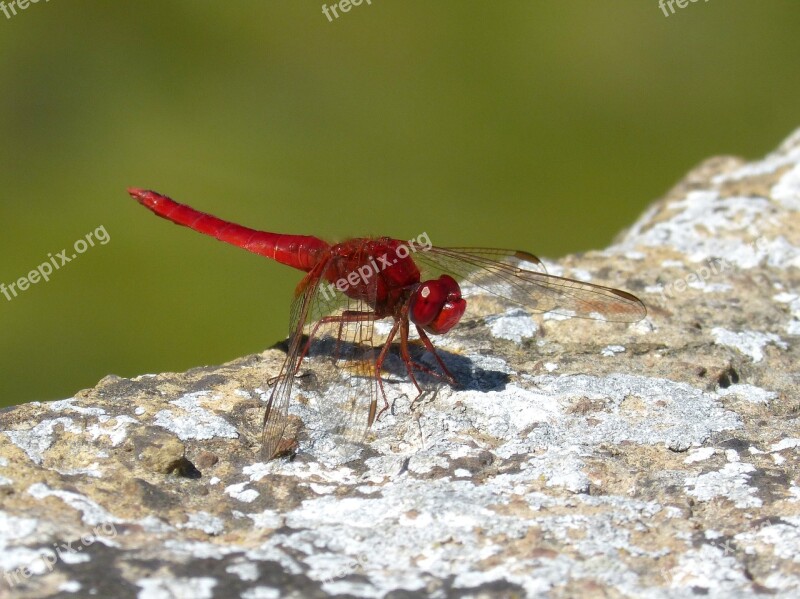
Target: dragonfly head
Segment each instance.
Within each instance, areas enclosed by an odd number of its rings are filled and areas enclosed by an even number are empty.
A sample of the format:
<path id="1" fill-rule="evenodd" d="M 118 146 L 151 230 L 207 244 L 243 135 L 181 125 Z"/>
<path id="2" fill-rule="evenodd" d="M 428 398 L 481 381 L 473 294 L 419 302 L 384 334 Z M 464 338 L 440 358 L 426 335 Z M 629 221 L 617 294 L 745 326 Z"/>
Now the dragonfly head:
<path id="1" fill-rule="evenodd" d="M 442 275 L 438 279 L 422 282 L 411 294 L 409 306 L 409 319 L 427 332 L 434 334 L 442 334 L 447 332 L 458 323 L 466 308 L 467 303 L 461 296 L 461 291 L 457 282 L 450 275 Z"/>

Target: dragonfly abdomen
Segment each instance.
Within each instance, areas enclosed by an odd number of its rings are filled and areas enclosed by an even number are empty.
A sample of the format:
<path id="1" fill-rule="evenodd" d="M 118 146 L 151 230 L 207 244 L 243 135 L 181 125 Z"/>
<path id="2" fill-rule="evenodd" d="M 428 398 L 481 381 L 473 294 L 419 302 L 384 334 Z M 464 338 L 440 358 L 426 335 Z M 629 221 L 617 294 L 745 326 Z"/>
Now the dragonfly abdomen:
<path id="1" fill-rule="evenodd" d="M 167 197 L 152 191 L 129 187 L 128 193 L 141 204 L 159 216 L 179 225 L 184 226 L 222 241 L 275 260 L 283 264 L 305 271 L 311 270 L 319 258 L 330 246 L 327 242 L 312 236 L 278 234 L 251 229 L 199 211 L 187 205 L 178 203 Z"/>

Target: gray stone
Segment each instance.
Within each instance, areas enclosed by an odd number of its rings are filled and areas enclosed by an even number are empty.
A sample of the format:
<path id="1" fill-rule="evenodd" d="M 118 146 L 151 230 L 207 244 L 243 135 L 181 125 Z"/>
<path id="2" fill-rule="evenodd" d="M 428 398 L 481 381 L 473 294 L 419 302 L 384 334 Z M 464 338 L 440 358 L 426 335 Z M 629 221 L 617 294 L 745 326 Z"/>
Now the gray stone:
<path id="1" fill-rule="evenodd" d="M 756 162 L 717 157 L 700 165 L 606 249 L 547 263 L 549 272 L 630 290 L 648 304 L 648 318 L 631 325 L 529 315 L 492 297 L 475 295 L 461 325 L 436 341 L 465 387 L 440 386 L 416 403 L 406 380 L 387 384 L 394 407 L 376 422 L 363 443 L 337 444 L 326 430 L 325 397 L 291 406 L 296 454 L 266 462 L 258 451 L 267 380 L 279 372 L 285 354 L 278 347 L 219 366 L 126 379 L 110 376 L 66 401 L 22 405 L 3 411 L 0 432 L 0 596 L 5 597 L 377 597 L 687 597 L 797 596 L 800 579 L 800 509 L 797 340 L 800 327 L 800 130 L 772 154 Z"/>

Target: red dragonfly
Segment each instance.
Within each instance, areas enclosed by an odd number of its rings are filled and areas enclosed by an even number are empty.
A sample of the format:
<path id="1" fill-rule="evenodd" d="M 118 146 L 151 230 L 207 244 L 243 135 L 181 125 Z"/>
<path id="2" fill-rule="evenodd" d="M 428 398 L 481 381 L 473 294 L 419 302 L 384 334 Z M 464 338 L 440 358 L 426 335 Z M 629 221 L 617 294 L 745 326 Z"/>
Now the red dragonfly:
<path id="1" fill-rule="evenodd" d="M 463 281 L 534 312 L 558 312 L 571 316 L 619 322 L 637 322 L 647 314 L 644 304 L 632 294 L 620 290 L 547 274 L 540 260 L 527 252 L 500 249 L 444 248 L 432 246 L 426 233 L 409 242 L 388 238 L 353 238 L 334 245 L 313 236 L 278 234 L 251 229 L 208 215 L 153 191 L 129 188 L 130 196 L 159 216 L 307 273 L 297 287 L 291 309 L 288 353 L 270 395 L 263 423 L 263 451 L 269 459 L 278 452 L 287 423 L 291 394 L 304 357 L 318 354 L 313 373 L 320 389 L 337 389 L 319 400 L 336 403 L 339 409 L 326 412 L 329 427 L 351 439 L 362 435 L 389 406 L 384 387 L 383 371 L 405 371 L 420 397 L 422 390 L 414 372 L 422 372 L 444 380 L 453 385 L 458 385 L 428 336 L 446 333 L 458 323 L 468 307 L 458 282 Z M 412 326 L 437 366 L 429 367 L 413 357 L 409 341 Z M 381 335 L 374 325 L 381 319 L 392 319 L 388 333 Z M 390 351 L 394 340 L 399 337 L 399 362 Z M 379 414 L 378 396 L 384 400 Z"/>

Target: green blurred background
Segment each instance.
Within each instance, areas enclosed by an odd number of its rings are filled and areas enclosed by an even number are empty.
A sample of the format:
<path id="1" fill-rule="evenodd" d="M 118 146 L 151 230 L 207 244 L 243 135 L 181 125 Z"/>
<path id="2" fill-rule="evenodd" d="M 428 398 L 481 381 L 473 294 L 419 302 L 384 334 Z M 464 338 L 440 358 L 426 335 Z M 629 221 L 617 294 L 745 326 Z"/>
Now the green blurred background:
<path id="1" fill-rule="evenodd" d="M 34 4 L 8 19 L 0 12 L 0 171 L 2 178 L 0 282 L 9 284 L 95 228 L 105 227 L 111 242 L 96 246 L 11 301 L 0 296 L 1 357 L 0 404 L 67 397 L 110 373 L 126 376 L 217 363 L 262 350 L 286 335 L 290 298 L 299 273 L 160 220 L 127 197 L 126 185 L 150 187 L 198 208 L 256 228 L 337 238 L 370 233 L 405 238 L 426 231 L 437 245 L 512 246 L 550 257 L 603 246 L 697 162 L 718 153 L 760 157 L 800 124 L 800 4 L 796 0 L 696 2 L 665 18 L 656 0 L 466 1 L 372 0 L 329 22 L 319 1 L 231 2 L 51 2 Z"/>

